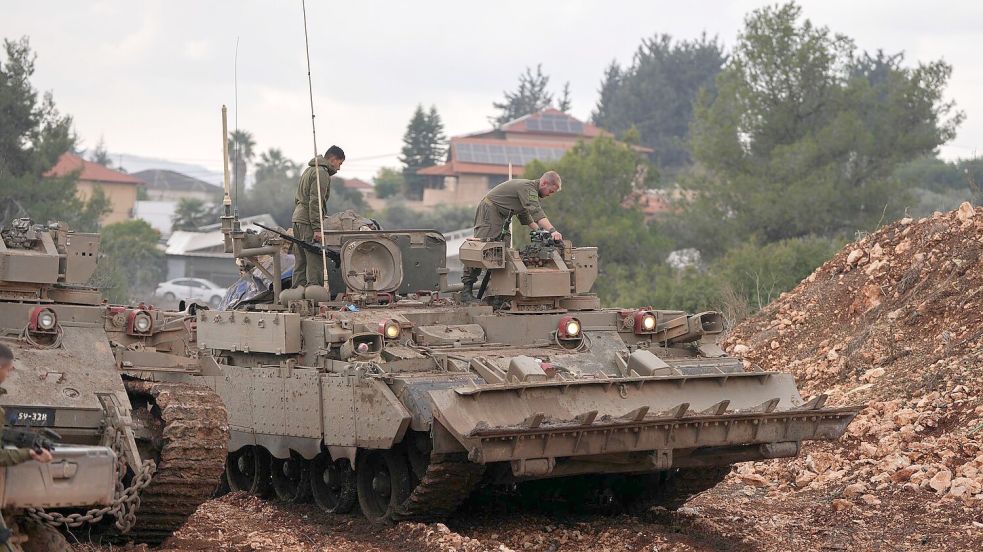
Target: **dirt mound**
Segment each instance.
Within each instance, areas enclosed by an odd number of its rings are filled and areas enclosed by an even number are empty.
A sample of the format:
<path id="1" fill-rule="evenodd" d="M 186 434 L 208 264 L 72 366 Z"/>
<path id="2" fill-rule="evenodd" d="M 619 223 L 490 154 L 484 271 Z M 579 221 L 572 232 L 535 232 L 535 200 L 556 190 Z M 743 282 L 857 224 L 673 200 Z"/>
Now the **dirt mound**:
<path id="1" fill-rule="evenodd" d="M 879 506 L 883 494 L 907 493 L 913 499 L 953 511 L 966 511 L 961 523 L 971 532 L 983 526 L 980 512 L 983 499 L 983 398 L 983 259 L 983 209 L 973 209 L 967 202 L 955 211 L 917 220 L 903 219 L 851 243 L 790 292 L 735 328 L 725 342 L 726 350 L 743 358 L 746 366 L 794 373 L 803 395 L 828 394 L 830 404 L 868 404 L 839 443 L 808 445 L 795 461 L 739 465 L 733 477 L 751 486 L 764 486 L 789 492 L 822 491 L 833 493 L 832 508 L 839 510 Z"/>

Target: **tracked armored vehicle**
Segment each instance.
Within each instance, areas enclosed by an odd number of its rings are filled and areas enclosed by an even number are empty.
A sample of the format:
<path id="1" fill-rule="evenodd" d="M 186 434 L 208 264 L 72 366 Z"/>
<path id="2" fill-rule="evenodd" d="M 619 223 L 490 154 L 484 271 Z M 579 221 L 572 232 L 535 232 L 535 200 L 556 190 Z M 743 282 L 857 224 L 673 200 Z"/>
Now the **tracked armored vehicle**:
<path id="1" fill-rule="evenodd" d="M 33 507 L 25 510 L 39 522 L 77 527 L 92 523 L 101 535 L 154 543 L 162 541 L 211 494 L 223 469 L 228 436 L 227 420 L 219 397 L 205 387 L 162 381 L 153 374 L 196 371 L 186 342 L 172 336 L 188 334 L 180 319 L 178 329 L 168 326 L 161 311 L 145 306 L 134 307 L 106 305 L 97 289 L 86 285 L 97 266 L 99 235 L 73 232 L 61 224 L 39 225 L 20 218 L 0 231 L 0 340 L 14 350 L 17 368 L 3 386 L 9 391 L 0 398 L 11 424 L 56 430 L 66 444 L 110 447 L 118 459 L 116 491 L 109 505 L 93 504 L 91 510 L 49 511 Z M 123 369 L 135 370 L 128 376 Z"/>
<path id="2" fill-rule="evenodd" d="M 336 261 L 329 274 L 329 291 L 287 290 L 279 258 L 284 239 L 273 233 L 253 234 L 240 231 L 231 216 L 223 218 L 227 250 L 246 264 L 243 273 L 254 292 L 231 295 L 221 309 L 169 314 L 194 329 L 200 373 L 193 378 L 216 390 L 228 409 L 232 440 L 225 475 L 231 488 L 290 501 L 312 499 L 328 512 L 348 512 L 358 506 L 373 521 L 440 518 L 452 512 L 479 486 L 502 486 L 572 502 L 598 502 L 642 509 L 658 504 L 673 508 L 722 480 L 735 462 L 795 456 L 804 440 L 838 439 L 860 408 L 826 408 L 824 395 L 803 401 L 790 374 L 745 370 L 740 360 L 726 356 L 716 342 L 724 328 L 720 314 L 637 308 L 601 308 L 591 289 L 598 273 L 598 250 L 553 242 L 536 233 L 530 246 L 518 251 L 501 242 L 468 241 L 459 250 L 462 264 L 487 270 L 483 305 L 460 305 L 446 279 L 446 243 L 438 231 L 338 229 L 324 232 L 324 246 Z"/>

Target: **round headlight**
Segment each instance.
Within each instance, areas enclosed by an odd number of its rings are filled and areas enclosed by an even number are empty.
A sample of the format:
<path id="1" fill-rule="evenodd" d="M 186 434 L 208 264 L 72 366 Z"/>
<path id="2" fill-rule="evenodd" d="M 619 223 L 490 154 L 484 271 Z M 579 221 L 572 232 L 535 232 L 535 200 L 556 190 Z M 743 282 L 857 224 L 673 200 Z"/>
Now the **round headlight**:
<path id="1" fill-rule="evenodd" d="M 46 330 L 52 330 L 56 326 L 57 320 L 55 313 L 51 310 L 45 309 L 38 314 L 37 319 L 37 325 L 39 329 Z"/>
<path id="2" fill-rule="evenodd" d="M 656 318 L 653 314 L 648 314 L 643 317 L 642 322 L 642 326 L 643 330 L 647 331 L 651 331 L 655 329 L 656 325 Z"/>
<path id="3" fill-rule="evenodd" d="M 145 333 L 149 331 L 152 325 L 152 320 L 148 313 L 143 312 L 139 312 L 134 318 L 133 323 L 133 329 L 140 333 Z"/>
<path id="4" fill-rule="evenodd" d="M 399 337 L 401 333 L 401 328 L 398 322 L 391 319 L 380 322 L 380 332 L 386 339 L 395 339 Z"/>
<path id="5" fill-rule="evenodd" d="M 581 323 L 577 318 L 570 316 L 565 316 L 560 319 L 557 329 L 558 337 L 562 339 L 571 339 L 578 338 L 581 333 Z"/>

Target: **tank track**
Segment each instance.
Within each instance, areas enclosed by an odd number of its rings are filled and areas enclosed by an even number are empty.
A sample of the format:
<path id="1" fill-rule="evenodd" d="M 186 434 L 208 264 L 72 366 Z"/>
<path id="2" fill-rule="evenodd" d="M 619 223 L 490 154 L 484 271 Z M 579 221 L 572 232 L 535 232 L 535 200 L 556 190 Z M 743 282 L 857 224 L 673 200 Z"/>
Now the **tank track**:
<path id="1" fill-rule="evenodd" d="M 395 520 L 414 520 L 431 521 L 449 516 L 464 502 L 481 481 L 486 465 L 470 462 L 463 456 L 450 456 L 432 455 L 425 472 L 410 495 L 399 508 L 394 516 Z"/>
<path id="2" fill-rule="evenodd" d="M 641 513 L 653 507 L 661 506 L 670 511 L 676 510 L 691 498 L 721 483 L 731 471 L 731 466 L 716 466 L 703 468 L 681 468 L 677 471 L 664 474 L 652 474 L 649 478 L 660 478 L 662 481 L 652 481 L 643 487 L 647 492 L 643 492 L 632 498 L 631 510 Z"/>
<path id="3" fill-rule="evenodd" d="M 119 538 L 157 545 L 180 527 L 199 505 L 210 498 L 218 485 L 225 465 L 229 436 L 229 430 L 226 410 L 219 396 L 206 387 L 179 383 L 166 383 L 132 380 L 125 382 L 126 391 L 136 403 L 149 405 L 149 412 L 133 412 L 134 417 L 142 419 L 154 435 L 153 449 L 157 452 L 157 470 L 149 486 L 140 496 L 141 504 L 136 513 L 136 526 Z"/>

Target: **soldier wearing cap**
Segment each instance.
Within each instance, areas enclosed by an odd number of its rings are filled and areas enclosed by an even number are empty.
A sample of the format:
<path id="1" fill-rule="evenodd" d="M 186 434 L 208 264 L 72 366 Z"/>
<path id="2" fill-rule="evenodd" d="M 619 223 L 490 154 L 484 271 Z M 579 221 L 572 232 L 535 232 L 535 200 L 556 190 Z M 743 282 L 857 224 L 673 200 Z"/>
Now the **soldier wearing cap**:
<path id="1" fill-rule="evenodd" d="M 8 448 L 4 447 L 0 449 L 0 466 L 10 466 L 33 460 L 44 463 L 51 462 L 53 458 L 51 452 L 43 448 L 40 453 L 31 449 L 17 448 Z M 4 344 L 0 343 L 0 384 L 4 381 L 14 369 L 14 356 L 12 350 Z M 3 425 L 0 428 L 0 432 L 2 432 L 2 428 L 6 426 L 6 419 L 4 410 L 0 407 L 0 421 Z M 6 394 L 6 390 L 0 387 L 0 395 Z"/>
<path id="2" fill-rule="evenodd" d="M 511 235 L 507 227 L 513 216 L 518 217 L 520 223 L 526 225 L 532 230 L 545 230 L 551 233 L 551 237 L 556 240 L 561 240 L 562 236 L 549 221 L 540 203 L 540 199 L 547 197 L 560 190 L 562 186 L 561 177 L 554 171 L 548 171 L 538 180 L 512 179 L 495 186 L 486 194 L 477 207 L 474 222 L 474 239 L 510 242 Z M 481 268 L 470 268 L 466 267 L 462 276 L 463 290 L 460 296 L 462 302 L 474 302 L 473 287 L 481 272 Z"/>
<path id="3" fill-rule="evenodd" d="M 323 156 L 318 156 L 308 162 L 308 167 L 301 175 L 295 197 L 295 208 L 292 216 L 293 232 L 294 237 L 309 242 L 321 241 L 320 225 L 322 213 L 330 195 L 330 177 L 337 173 L 345 159 L 345 152 L 339 147 L 333 144 Z M 291 284 L 292 288 L 310 285 L 324 285 L 322 257 L 319 253 L 306 250 L 294 244 L 295 263 Z M 320 195 L 317 186 L 318 178 L 320 182 Z"/>

